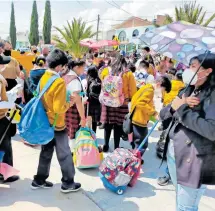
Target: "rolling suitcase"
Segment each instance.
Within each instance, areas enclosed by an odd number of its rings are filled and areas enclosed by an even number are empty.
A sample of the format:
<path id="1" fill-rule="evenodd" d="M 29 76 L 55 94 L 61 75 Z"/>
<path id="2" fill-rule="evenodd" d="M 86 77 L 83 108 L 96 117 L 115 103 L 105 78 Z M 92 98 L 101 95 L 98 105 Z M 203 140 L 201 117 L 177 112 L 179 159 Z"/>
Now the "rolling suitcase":
<path id="1" fill-rule="evenodd" d="M 128 186 L 132 187 L 135 185 L 140 174 L 141 166 L 141 156 L 140 151 L 143 146 L 146 142 L 149 136 L 151 135 L 158 123 L 158 120 L 153 126 L 148 133 L 148 134 L 142 142 L 138 149 L 134 150 L 130 150 L 122 148 L 118 148 L 112 153 L 107 156 L 102 163 L 99 169 L 99 176 L 102 181 L 104 186 L 108 189 L 118 194 L 118 195 L 122 195 L 124 193 Z"/>

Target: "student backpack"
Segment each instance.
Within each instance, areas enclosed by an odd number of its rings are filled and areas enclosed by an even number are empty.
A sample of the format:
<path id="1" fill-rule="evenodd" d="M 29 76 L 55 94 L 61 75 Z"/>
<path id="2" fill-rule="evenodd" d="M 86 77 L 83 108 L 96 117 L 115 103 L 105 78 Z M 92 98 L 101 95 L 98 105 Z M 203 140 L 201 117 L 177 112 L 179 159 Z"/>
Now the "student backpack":
<path id="1" fill-rule="evenodd" d="M 44 94 L 50 87 L 59 76 L 55 75 L 48 80 L 48 81 L 40 93 L 40 83 L 38 84 L 37 91 L 38 95 L 32 98 L 26 105 L 23 109 L 22 111 L 20 123 L 18 125 L 19 132 L 21 137 L 27 142 L 31 144 L 35 144 L 44 145 L 50 142 L 54 137 L 54 129 L 56 122 L 57 118 L 57 114 L 53 126 L 50 123 L 44 107 L 41 99 Z"/>
<path id="2" fill-rule="evenodd" d="M 100 103 L 106 106 L 113 107 L 118 107 L 122 106 L 124 102 L 123 85 L 123 81 L 122 76 L 124 72 L 122 72 L 117 76 L 111 74 L 111 70 L 109 68 L 109 75 L 104 78 L 102 85 L 102 89 L 99 98 Z"/>

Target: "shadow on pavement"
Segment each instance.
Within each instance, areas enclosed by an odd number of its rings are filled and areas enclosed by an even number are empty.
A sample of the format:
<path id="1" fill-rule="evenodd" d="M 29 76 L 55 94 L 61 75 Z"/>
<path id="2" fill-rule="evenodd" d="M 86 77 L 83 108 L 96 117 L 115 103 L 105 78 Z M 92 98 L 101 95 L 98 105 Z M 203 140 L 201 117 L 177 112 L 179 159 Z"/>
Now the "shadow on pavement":
<path id="1" fill-rule="evenodd" d="M 215 198 L 215 190 L 210 189 L 206 189 L 206 191 L 204 195 L 211 198 Z"/>
<path id="2" fill-rule="evenodd" d="M 89 191 L 86 191 L 86 195 L 96 203 L 102 210 L 109 211 L 114 210 L 112 211 L 119 210 L 119 209 L 125 211 L 130 211 L 130 210 L 134 211 L 138 211 L 139 209 L 138 205 L 133 202 L 128 202 L 130 197 L 131 198 L 138 198 L 140 199 L 152 197 L 156 195 L 155 188 L 155 187 L 146 182 L 138 181 L 136 185 L 132 188 L 128 187 L 124 195 L 118 195 L 105 188 L 101 189 L 97 189 L 97 190 L 93 192 Z"/>
<path id="3" fill-rule="evenodd" d="M 75 208 L 83 209 L 83 190 L 79 192 L 76 193 L 66 194 L 61 193 L 60 190 L 61 184 L 55 184 L 53 188 L 49 189 L 30 190 L 32 189 L 30 187 L 32 180 L 28 179 L 23 179 L 25 180 L 20 180 L 12 184 L 11 184 L 9 188 L 8 185 L 0 185 L 0 199 L 1 203 L 0 207 L 5 207 L 12 206 L 14 203 L 19 202 L 24 202 L 31 203 L 42 206 L 43 207 L 51 207 L 56 208 L 56 207 L 63 211 L 69 211 L 73 210 L 72 207 L 73 203 L 77 203 L 76 204 Z M 39 210 L 41 209 L 36 209 Z"/>

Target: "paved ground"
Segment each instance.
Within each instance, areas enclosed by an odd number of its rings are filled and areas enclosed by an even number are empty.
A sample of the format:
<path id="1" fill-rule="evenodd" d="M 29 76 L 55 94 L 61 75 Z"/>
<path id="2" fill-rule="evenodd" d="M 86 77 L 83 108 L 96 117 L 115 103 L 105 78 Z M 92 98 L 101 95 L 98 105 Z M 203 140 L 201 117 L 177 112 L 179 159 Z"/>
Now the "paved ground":
<path id="1" fill-rule="evenodd" d="M 0 211 L 7 211 L 31 210 L 42 211 L 101 211 L 99 210 L 108 211 L 175 211 L 175 198 L 174 189 L 172 185 L 161 187 L 156 184 L 156 180 L 157 176 L 162 174 L 163 167 L 159 170 L 160 161 L 155 156 L 155 145 L 159 135 L 159 131 L 155 131 L 150 139 L 149 149 L 145 155 L 145 164 L 139 180 L 137 184 L 134 188 L 128 188 L 127 192 L 122 196 L 115 195 L 104 188 L 100 180 L 97 175 L 97 170 L 89 170 L 81 171 L 77 170 L 76 180 L 81 182 L 83 186 L 83 190 L 78 193 L 74 193 L 65 195 L 59 192 L 61 175 L 59 165 L 55 156 L 52 163 L 50 179 L 55 185 L 53 189 L 47 190 L 38 190 L 34 191 L 30 189 L 31 180 L 36 171 L 38 162 L 39 153 L 39 149 L 33 149 L 26 146 L 16 140 L 13 144 L 14 152 L 15 167 L 20 170 L 21 180 L 11 185 L 0 185 Z M 201 202 L 200 211 L 211 211 L 215 210 L 214 206 L 215 202 L 215 188 L 211 188 L 209 187 Z M 98 131 L 98 137 L 103 138 L 103 131 Z M 128 148 L 128 144 L 122 141 L 122 145 Z M 102 139 L 100 141 L 102 144 Z"/>

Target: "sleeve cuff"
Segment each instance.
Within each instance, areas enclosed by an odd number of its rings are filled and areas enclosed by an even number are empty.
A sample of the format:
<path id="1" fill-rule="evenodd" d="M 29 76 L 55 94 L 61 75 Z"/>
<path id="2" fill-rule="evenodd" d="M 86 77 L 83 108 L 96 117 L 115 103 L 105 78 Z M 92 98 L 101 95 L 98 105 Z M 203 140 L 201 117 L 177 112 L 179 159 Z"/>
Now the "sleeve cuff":
<path id="1" fill-rule="evenodd" d="M 184 111 L 188 108 L 189 108 L 187 104 L 185 104 L 183 105 L 177 109 L 173 116 L 179 120 L 179 122 L 182 122 L 182 116 L 184 115 Z"/>

